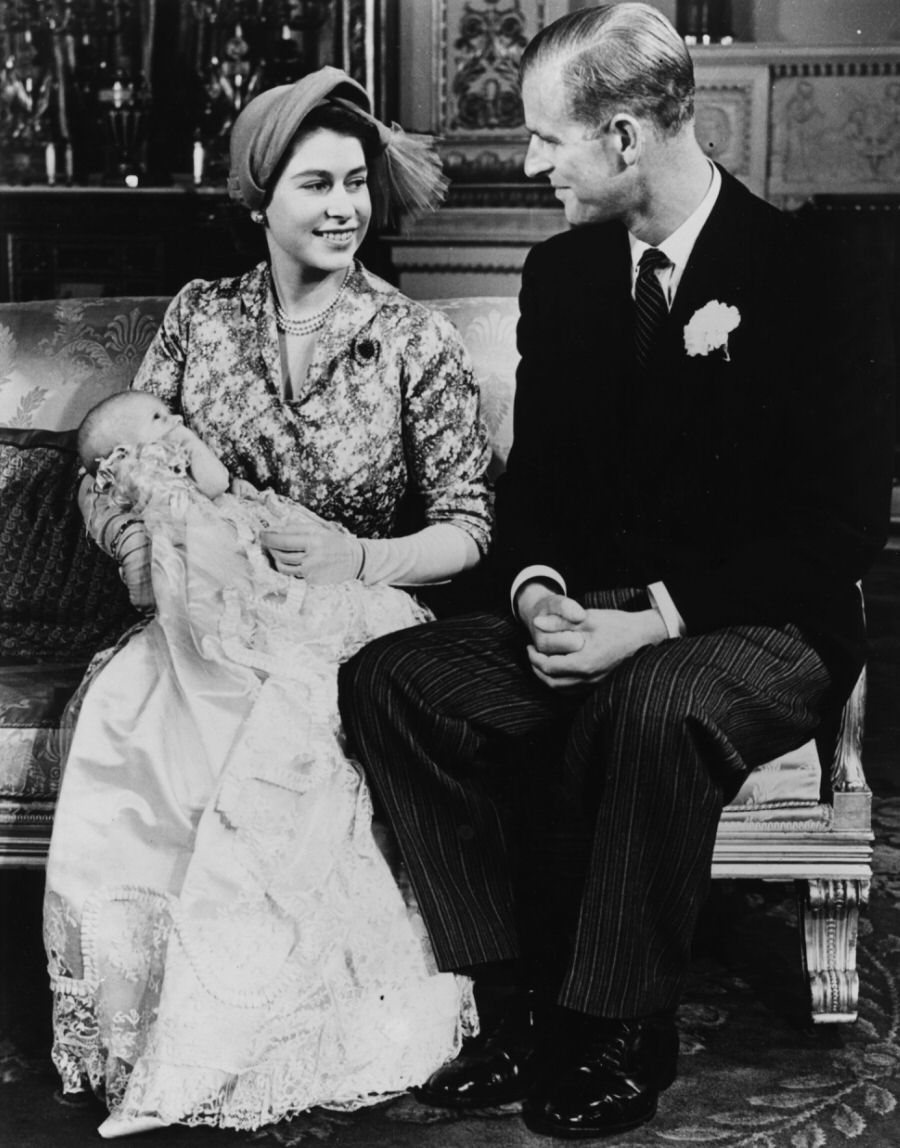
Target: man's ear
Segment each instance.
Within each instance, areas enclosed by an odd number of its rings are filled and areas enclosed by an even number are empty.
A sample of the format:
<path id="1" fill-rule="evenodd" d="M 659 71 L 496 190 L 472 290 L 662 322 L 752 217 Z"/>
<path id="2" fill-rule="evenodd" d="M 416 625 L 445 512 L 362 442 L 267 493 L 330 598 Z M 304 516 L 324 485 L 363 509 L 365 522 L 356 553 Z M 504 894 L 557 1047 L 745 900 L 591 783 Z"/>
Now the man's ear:
<path id="1" fill-rule="evenodd" d="M 613 140 L 616 151 L 624 166 L 630 166 L 634 164 L 640 153 L 643 141 L 644 127 L 635 117 L 626 112 L 619 112 L 612 118 L 609 128 L 609 133 Z"/>

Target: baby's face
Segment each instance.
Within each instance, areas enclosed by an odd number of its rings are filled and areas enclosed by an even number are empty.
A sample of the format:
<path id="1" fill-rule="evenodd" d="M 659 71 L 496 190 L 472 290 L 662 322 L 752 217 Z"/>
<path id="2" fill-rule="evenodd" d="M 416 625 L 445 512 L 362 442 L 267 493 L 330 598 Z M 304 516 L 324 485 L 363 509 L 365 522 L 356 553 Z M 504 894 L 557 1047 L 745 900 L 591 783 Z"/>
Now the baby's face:
<path id="1" fill-rule="evenodd" d="M 136 445 L 161 440 L 179 421 L 168 409 L 162 401 L 154 396 L 135 393 L 130 403 L 126 418 L 128 430 L 128 441 Z"/>

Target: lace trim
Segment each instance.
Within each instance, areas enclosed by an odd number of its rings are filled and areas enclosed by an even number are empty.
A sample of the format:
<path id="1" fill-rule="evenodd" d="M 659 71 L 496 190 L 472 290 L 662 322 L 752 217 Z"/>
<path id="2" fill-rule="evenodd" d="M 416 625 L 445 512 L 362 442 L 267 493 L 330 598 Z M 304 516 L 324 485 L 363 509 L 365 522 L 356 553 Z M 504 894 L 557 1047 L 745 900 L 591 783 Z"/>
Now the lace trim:
<path id="1" fill-rule="evenodd" d="M 370 1067 L 371 1087 L 364 1091 L 344 1086 L 340 1075 L 319 1083 L 317 1090 L 298 1091 L 298 1081 L 302 1074 L 293 1058 L 232 1074 L 217 1070 L 197 1070 L 190 1066 L 172 1065 L 144 1056 L 131 1074 L 125 1103 L 115 1110 L 114 1123 L 126 1135 L 128 1123 L 153 1116 L 168 1124 L 211 1126 L 248 1131 L 298 1115 L 316 1106 L 335 1111 L 352 1111 L 385 1102 L 424 1082 L 433 1071 L 456 1056 L 464 1039 L 478 1033 L 470 991 L 465 991 L 470 1005 L 461 1007 L 462 1018 L 448 1055 L 430 1063 L 404 1066 L 398 1074 L 397 1065 Z M 343 1078 L 352 1081 L 353 1072 Z"/>

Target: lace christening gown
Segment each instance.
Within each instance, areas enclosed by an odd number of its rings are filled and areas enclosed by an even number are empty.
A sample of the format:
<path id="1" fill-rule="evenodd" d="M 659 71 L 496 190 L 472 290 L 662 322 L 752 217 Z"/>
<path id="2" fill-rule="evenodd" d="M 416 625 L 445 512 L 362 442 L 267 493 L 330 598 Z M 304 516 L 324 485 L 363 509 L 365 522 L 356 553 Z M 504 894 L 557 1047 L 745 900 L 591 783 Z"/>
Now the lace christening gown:
<path id="1" fill-rule="evenodd" d="M 299 508 L 272 495 L 257 503 L 224 494 L 213 503 L 203 497 L 164 451 L 149 447 L 119 452 L 111 478 L 113 493 L 140 513 L 150 530 L 156 614 L 94 676 L 83 698 L 65 770 L 48 864 L 45 930 L 54 1000 L 54 1059 L 68 1092 L 92 1087 L 112 1112 L 100 1133 L 112 1136 L 178 1122 L 250 1129 L 317 1105 L 340 1108 L 360 1107 L 418 1083 L 458 1051 L 462 1037 L 476 1025 L 468 981 L 436 971 L 415 905 L 405 899 L 373 836 L 371 800 L 357 766 L 346 754 L 337 706 L 337 666 L 377 635 L 427 620 L 425 609 L 403 591 L 351 582 L 315 587 L 273 571 L 255 540 L 261 526 L 283 522 Z"/>

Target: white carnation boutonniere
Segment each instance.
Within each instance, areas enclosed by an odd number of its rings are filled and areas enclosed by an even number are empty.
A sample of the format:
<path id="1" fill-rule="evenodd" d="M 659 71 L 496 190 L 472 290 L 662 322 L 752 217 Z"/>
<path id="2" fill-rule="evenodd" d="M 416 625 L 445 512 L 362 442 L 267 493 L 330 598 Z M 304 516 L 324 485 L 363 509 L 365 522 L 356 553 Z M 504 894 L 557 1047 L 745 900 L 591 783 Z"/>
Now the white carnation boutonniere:
<path id="1" fill-rule="evenodd" d="M 696 311 L 684 329 L 685 350 L 689 356 L 707 355 L 712 351 L 722 348 L 724 354 L 724 360 L 730 361 L 728 350 L 728 340 L 730 333 L 738 327 L 741 317 L 737 307 L 713 300 Z"/>

